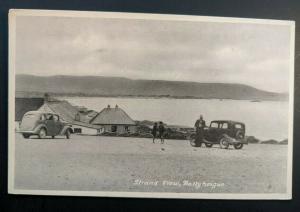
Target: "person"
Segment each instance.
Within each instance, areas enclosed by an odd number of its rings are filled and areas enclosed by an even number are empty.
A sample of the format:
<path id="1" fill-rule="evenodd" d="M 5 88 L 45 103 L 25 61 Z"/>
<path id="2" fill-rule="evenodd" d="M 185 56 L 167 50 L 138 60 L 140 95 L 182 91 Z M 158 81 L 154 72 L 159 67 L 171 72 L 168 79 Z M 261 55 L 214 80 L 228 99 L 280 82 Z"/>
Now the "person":
<path id="1" fill-rule="evenodd" d="M 161 144 L 165 143 L 164 142 L 164 138 L 165 128 L 163 122 L 160 121 L 159 124 L 158 129 L 159 133 L 159 137 L 161 140 Z"/>
<path id="2" fill-rule="evenodd" d="M 158 129 L 157 122 L 155 122 L 152 129 L 152 133 L 151 131 L 153 138 L 153 143 L 155 143 L 155 138 L 157 137 L 157 133 Z"/>
<path id="3" fill-rule="evenodd" d="M 195 124 L 196 132 L 196 142 L 200 147 L 202 143 L 203 143 L 204 135 L 204 129 L 206 125 L 205 120 L 204 120 L 202 115 L 199 116 L 201 117 L 197 120 L 196 120 Z"/>

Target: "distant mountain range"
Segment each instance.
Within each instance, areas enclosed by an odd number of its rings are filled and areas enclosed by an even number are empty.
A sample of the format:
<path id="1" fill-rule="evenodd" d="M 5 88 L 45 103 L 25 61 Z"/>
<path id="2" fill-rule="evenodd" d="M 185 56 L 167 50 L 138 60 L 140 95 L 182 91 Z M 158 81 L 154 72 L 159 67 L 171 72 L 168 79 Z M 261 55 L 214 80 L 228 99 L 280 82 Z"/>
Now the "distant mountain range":
<path id="1" fill-rule="evenodd" d="M 241 84 L 223 83 L 202 83 L 196 82 L 174 81 L 152 80 L 134 80 L 126 78 L 114 77 L 90 76 L 69 76 L 61 75 L 44 77 L 31 75 L 16 75 L 16 94 L 20 96 L 40 96 L 47 92 L 49 94 L 61 96 L 61 95 L 70 96 L 105 96 L 152 97 L 156 98 L 160 97 L 177 98 L 198 98 L 209 99 L 213 98 L 222 99 L 251 100 L 257 101 L 264 100 L 287 100 L 288 96 L 286 93 L 277 93 L 260 90 L 250 86 Z"/>

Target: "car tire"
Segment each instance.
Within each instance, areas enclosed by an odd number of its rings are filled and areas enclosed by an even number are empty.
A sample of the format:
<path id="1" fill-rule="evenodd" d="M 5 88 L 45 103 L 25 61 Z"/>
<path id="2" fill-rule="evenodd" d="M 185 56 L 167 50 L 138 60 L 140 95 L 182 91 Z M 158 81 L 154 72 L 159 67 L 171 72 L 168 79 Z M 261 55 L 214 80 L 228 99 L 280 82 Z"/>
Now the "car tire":
<path id="1" fill-rule="evenodd" d="M 234 144 L 234 148 L 237 149 L 242 149 L 243 148 L 243 144 L 241 143 L 237 144 Z"/>
<path id="2" fill-rule="evenodd" d="M 202 143 L 200 142 L 201 143 L 196 142 L 195 145 L 195 147 L 201 147 Z"/>
<path id="3" fill-rule="evenodd" d="M 238 130 L 236 133 L 235 138 L 237 139 L 241 139 L 239 140 L 244 139 L 244 133 L 242 131 Z"/>
<path id="4" fill-rule="evenodd" d="M 201 142 L 199 143 L 196 138 L 196 135 L 191 135 L 193 136 L 189 136 L 191 137 L 189 138 L 191 146 L 196 147 L 201 147 L 202 142 L 201 144 Z"/>
<path id="5" fill-rule="evenodd" d="M 56 138 L 54 137 L 56 136 L 52 136 L 52 139 Z"/>
<path id="6" fill-rule="evenodd" d="M 189 138 L 190 144 L 192 147 L 196 147 L 196 139 L 195 135 L 191 135 Z"/>
<path id="7" fill-rule="evenodd" d="M 47 132 L 45 128 L 41 128 L 39 131 L 38 137 L 41 139 L 45 138 L 47 134 Z"/>
<path id="8" fill-rule="evenodd" d="M 71 131 L 69 129 L 65 132 L 67 133 L 65 134 L 67 139 L 70 139 L 71 135 Z"/>
<path id="9" fill-rule="evenodd" d="M 29 134 L 22 134 L 25 139 L 27 139 L 31 136 Z"/>
<path id="10" fill-rule="evenodd" d="M 229 145 L 229 141 L 228 143 L 226 136 L 225 138 L 224 136 L 220 138 L 219 141 L 219 142 L 221 149 L 228 149 Z"/>
<path id="11" fill-rule="evenodd" d="M 214 145 L 211 143 L 205 143 L 205 146 L 208 148 L 210 148 Z"/>

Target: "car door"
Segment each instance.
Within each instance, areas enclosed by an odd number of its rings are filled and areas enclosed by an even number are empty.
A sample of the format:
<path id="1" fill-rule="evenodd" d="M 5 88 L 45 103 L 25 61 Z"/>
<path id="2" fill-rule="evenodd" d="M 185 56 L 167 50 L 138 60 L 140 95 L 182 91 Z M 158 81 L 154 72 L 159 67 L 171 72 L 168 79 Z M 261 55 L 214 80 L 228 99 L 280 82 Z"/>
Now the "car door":
<path id="1" fill-rule="evenodd" d="M 46 118 L 45 124 L 47 128 L 47 135 L 51 135 L 49 136 L 56 135 L 54 134 L 55 132 L 55 124 L 53 118 L 54 120 L 54 118 L 53 114 L 48 114 L 47 113 Z"/>
<path id="2" fill-rule="evenodd" d="M 61 132 L 62 128 L 62 124 L 58 115 L 53 115 L 53 119 L 54 123 L 53 128 L 53 135 L 57 135 Z"/>
<path id="3" fill-rule="evenodd" d="M 210 126 L 208 130 L 207 136 L 207 140 L 212 141 L 212 142 L 217 140 L 217 136 L 218 138 L 217 134 L 219 126 L 219 123 L 215 122 L 211 122 Z"/>
<path id="4" fill-rule="evenodd" d="M 226 122 L 223 123 L 219 125 L 220 128 L 219 133 L 220 131 L 219 136 L 226 134 L 228 135 L 229 131 L 229 124 Z"/>

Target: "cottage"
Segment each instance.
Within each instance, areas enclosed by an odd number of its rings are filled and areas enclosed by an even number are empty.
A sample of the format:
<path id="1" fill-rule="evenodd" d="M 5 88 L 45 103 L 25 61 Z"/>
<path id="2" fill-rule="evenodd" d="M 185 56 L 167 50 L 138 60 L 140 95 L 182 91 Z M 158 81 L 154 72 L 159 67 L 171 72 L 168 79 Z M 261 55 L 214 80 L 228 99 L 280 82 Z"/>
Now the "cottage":
<path id="1" fill-rule="evenodd" d="M 54 99 L 50 100 L 45 98 L 44 104 L 37 110 L 44 112 L 55 113 L 59 115 L 61 119 L 71 124 L 73 129 L 74 133 L 90 135 L 97 135 L 99 132 L 99 126 L 93 125 L 88 122 L 93 118 L 91 114 L 97 115 L 95 111 L 89 111 L 81 112 L 80 108 L 77 107 L 72 105 L 67 101 L 63 101 Z"/>
<path id="2" fill-rule="evenodd" d="M 110 132 L 119 134 L 128 133 L 135 133 L 137 130 L 136 123 L 129 116 L 126 112 L 116 105 L 115 108 L 111 108 L 109 104 L 106 109 L 105 107 L 101 112 L 100 112 L 92 119 L 90 120 L 90 124 L 96 125 L 100 127 L 100 133 L 106 132 Z"/>

